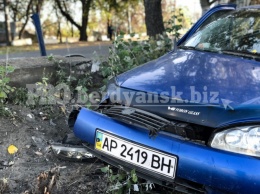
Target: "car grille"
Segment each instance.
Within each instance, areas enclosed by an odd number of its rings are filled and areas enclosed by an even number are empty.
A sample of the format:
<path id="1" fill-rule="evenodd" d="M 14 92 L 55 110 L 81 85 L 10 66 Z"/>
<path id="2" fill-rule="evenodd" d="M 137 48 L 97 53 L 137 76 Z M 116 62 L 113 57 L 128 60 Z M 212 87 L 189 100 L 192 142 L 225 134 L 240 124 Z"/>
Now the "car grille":
<path id="1" fill-rule="evenodd" d="M 103 112 L 103 113 L 113 118 L 118 119 L 131 125 L 136 125 L 147 128 L 148 129 L 152 131 L 157 131 L 164 128 L 166 126 L 170 124 L 170 121 L 167 120 L 154 114 L 138 109 L 130 107 L 118 106 L 114 106 Z"/>
<path id="2" fill-rule="evenodd" d="M 192 140 L 197 142 L 195 143 L 205 144 L 210 136 L 212 130 L 208 130 L 202 126 L 198 126 L 192 125 L 188 123 L 176 121 L 170 121 L 161 117 L 146 111 L 138 109 L 131 107 L 122 106 L 118 105 L 114 105 L 107 109 L 102 109 L 102 113 L 112 118 L 128 124 L 134 126 L 142 127 L 149 130 L 149 136 L 155 136 L 159 131 L 163 131 L 172 134 L 176 135 L 179 137 Z"/>

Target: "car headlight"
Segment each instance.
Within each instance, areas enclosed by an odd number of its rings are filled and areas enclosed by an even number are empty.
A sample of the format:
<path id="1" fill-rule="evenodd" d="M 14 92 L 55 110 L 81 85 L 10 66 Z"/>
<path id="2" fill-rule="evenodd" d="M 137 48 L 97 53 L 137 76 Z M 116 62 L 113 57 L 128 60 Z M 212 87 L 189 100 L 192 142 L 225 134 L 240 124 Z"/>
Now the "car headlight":
<path id="1" fill-rule="evenodd" d="M 211 147 L 229 151 L 243 154 L 248 155 L 260 157 L 260 126 L 245 126 L 243 127 L 237 127 L 222 131 L 215 134 L 211 142 Z"/>

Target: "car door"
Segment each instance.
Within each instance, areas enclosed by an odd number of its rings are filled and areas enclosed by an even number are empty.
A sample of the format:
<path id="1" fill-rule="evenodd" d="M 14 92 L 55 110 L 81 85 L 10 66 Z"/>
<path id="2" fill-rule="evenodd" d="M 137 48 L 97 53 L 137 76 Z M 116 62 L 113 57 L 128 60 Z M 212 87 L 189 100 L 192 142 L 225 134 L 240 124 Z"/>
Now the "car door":
<path id="1" fill-rule="evenodd" d="M 206 25 L 215 20 L 222 15 L 226 13 L 236 9 L 236 5 L 234 4 L 227 4 L 223 5 L 218 5 L 212 8 L 205 13 L 190 29 L 177 43 L 177 46 L 181 45 L 184 42 L 190 37 L 200 28 Z"/>

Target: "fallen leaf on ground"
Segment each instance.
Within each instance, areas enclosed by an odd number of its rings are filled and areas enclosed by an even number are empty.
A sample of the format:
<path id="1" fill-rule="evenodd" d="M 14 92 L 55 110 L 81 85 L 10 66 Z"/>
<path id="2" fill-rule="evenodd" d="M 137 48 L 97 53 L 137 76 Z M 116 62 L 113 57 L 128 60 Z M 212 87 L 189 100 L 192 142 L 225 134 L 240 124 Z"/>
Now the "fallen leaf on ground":
<path id="1" fill-rule="evenodd" d="M 8 148 L 8 153 L 11 154 L 15 154 L 18 150 L 18 148 L 16 146 L 12 145 L 11 144 Z"/>
<path id="2" fill-rule="evenodd" d="M 50 121 L 50 125 L 55 126 L 57 125 L 52 121 L 52 120 L 51 118 Z"/>
<path id="3" fill-rule="evenodd" d="M 43 154 L 41 152 L 37 151 L 34 153 L 39 156 L 42 156 Z"/>

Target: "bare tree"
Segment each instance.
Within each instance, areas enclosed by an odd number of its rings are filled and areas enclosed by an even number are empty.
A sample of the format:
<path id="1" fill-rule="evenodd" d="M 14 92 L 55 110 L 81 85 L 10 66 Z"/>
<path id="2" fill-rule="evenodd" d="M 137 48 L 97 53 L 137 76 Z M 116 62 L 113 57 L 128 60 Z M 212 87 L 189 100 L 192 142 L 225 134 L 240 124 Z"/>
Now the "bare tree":
<path id="1" fill-rule="evenodd" d="M 126 20 L 127 21 L 127 25 L 128 29 L 127 28 L 128 33 L 131 33 L 132 31 L 132 25 L 131 23 L 132 15 L 134 15 L 131 11 L 139 5 L 137 4 L 141 1 L 139 0 L 95 0 L 94 3 L 94 7 L 95 7 L 100 10 L 104 13 L 107 25 L 107 34 L 110 34 L 111 32 L 111 27 L 121 22 L 125 24 Z M 113 27 L 112 31 L 115 30 Z"/>
<path id="2" fill-rule="evenodd" d="M 58 8 L 56 4 L 55 4 L 53 8 L 53 10 L 55 13 L 57 21 L 56 24 L 57 24 L 56 35 L 57 39 L 59 39 L 59 42 L 62 43 L 62 34 L 61 29 L 62 15 L 60 13 Z"/>
<path id="3" fill-rule="evenodd" d="M 162 12 L 161 5 L 161 0 L 144 0 L 145 14 L 145 22 L 147 30 L 147 34 L 150 36 L 155 36 L 158 34 L 162 34 L 165 30 L 163 22 Z"/>
<path id="4" fill-rule="evenodd" d="M 80 32 L 80 41 L 87 41 L 88 38 L 86 30 L 87 28 L 89 15 L 90 7 L 91 9 L 92 0 L 78 0 L 80 3 L 81 1 L 82 9 L 81 24 L 79 24 L 72 18 L 74 18 L 68 9 L 67 3 L 69 3 L 70 2 L 69 0 L 65 2 L 66 1 L 60 0 L 55 0 L 56 3 L 62 15 L 72 24 L 76 27 L 77 27 Z M 71 2 L 76 2 L 74 1 L 76 0 L 72 1 Z"/>
<path id="5" fill-rule="evenodd" d="M 32 3 L 33 0 L 29 0 L 28 4 L 27 4 L 25 16 L 25 21 L 22 26 L 20 31 L 19 32 L 19 39 L 21 39 L 24 32 L 25 27 L 27 24 L 30 18 L 30 10 Z"/>
<path id="6" fill-rule="evenodd" d="M 42 8 L 45 0 L 33 0 L 33 4 L 34 4 L 33 8 L 33 12 L 36 13 L 40 14 Z"/>

